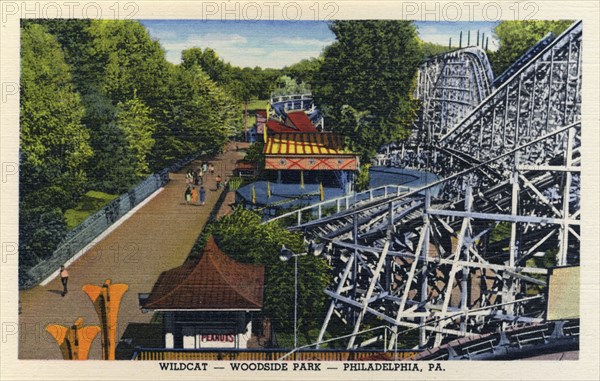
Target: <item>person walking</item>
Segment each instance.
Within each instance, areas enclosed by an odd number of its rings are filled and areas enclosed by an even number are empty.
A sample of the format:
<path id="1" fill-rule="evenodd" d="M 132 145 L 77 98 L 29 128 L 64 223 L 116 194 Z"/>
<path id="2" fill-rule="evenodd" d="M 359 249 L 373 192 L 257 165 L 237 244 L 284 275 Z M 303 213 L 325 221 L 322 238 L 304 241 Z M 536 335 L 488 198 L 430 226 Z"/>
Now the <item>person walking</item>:
<path id="1" fill-rule="evenodd" d="M 221 187 L 222 179 L 220 175 L 217 175 L 216 180 L 216 188 L 218 191 Z"/>
<path id="2" fill-rule="evenodd" d="M 209 168 L 211 175 L 214 175 L 214 166 L 211 162 L 209 165 Z"/>
<path id="3" fill-rule="evenodd" d="M 60 268 L 60 276 L 61 282 L 63 286 L 63 291 L 61 294 L 62 298 L 63 297 L 68 293 L 67 286 L 69 274 L 64 265 L 63 264 Z"/>
<path id="4" fill-rule="evenodd" d="M 201 186 L 200 189 L 199 194 L 200 200 L 200 204 L 203 206 L 205 204 L 206 198 L 206 192 L 203 186 Z"/>
<path id="5" fill-rule="evenodd" d="M 198 189 L 197 191 L 196 187 L 192 187 L 191 196 L 191 200 L 192 204 L 196 205 L 198 202 Z"/>
<path id="6" fill-rule="evenodd" d="M 208 170 L 208 166 L 206 162 L 203 162 L 202 166 L 202 170 L 205 174 Z"/>
<path id="7" fill-rule="evenodd" d="M 186 190 L 185 191 L 184 195 L 186 202 L 187 205 L 189 205 L 189 203 L 191 200 L 191 194 L 192 194 L 190 186 L 187 186 Z"/>

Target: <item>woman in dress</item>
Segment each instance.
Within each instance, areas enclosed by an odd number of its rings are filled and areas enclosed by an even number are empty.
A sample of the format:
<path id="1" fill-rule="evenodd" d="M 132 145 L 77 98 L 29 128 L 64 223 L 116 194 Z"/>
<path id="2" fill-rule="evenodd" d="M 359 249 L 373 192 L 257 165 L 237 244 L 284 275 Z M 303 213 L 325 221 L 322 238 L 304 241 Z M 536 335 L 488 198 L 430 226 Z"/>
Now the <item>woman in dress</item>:
<path id="1" fill-rule="evenodd" d="M 192 194 L 190 186 L 187 186 L 185 191 L 184 195 L 186 202 L 186 204 L 189 204 L 191 200 L 191 194 Z"/>
<path id="2" fill-rule="evenodd" d="M 196 187 L 192 187 L 191 196 L 191 200 L 192 204 L 197 204 L 198 202 L 198 189 L 197 191 Z"/>

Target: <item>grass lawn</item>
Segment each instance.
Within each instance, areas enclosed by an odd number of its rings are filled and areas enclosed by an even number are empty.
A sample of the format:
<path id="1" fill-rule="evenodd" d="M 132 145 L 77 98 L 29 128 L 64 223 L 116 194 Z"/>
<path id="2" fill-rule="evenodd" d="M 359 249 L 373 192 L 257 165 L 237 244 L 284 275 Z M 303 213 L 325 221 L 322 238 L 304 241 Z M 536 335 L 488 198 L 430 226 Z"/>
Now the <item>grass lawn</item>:
<path id="1" fill-rule="evenodd" d="M 248 109 L 249 111 L 253 110 L 262 109 L 266 109 L 268 100 L 264 99 L 262 100 L 253 100 L 248 103 Z M 241 106 L 243 110 L 244 109 L 244 105 L 242 104 Z"/>
<path id="2" fill-rule="evenodd" d="M 258 109 L 259 110 L 261 109 L 266 110 L 268 100 L 253 100 L 248 103 L 248 111 L 249 115 L 248 118 L 248 122 L 247 126 L 249 130 L 252 126 L 256 123 L 256 118 L 254 114 L 254 111 Z M 244 104 L 242 103 L 241 102 L 240 107 L 243 115 L 244 108 Z M 243 130 L 243 124 L 242 126 L 242 132 Z"/>
<path id="3" fill-rule="evenodd" d="M 118 197 L 117 195 L 113 195 L 97 191 L 89 191 L 81 198 L 74 209 L 68 209 L 65 213 L 65 217 L 68 229 L 70 230 L 77 226 L 91 215 L 105 206 L 111 201 Z"/>

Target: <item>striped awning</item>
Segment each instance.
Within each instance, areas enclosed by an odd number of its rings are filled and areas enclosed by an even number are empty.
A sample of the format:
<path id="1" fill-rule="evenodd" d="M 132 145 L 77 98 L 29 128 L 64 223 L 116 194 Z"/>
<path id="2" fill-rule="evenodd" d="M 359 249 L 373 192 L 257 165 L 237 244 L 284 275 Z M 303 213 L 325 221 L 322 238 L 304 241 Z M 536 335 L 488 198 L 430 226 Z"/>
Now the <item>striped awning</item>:
<path id="1" fill-rule="evenodd" d="M 353 155 L 352 152 L 343 148 L 343 141 L 340 135 L 333 133 L 282 133 L 268 136 L 264 151 L 264 155 Z"/>

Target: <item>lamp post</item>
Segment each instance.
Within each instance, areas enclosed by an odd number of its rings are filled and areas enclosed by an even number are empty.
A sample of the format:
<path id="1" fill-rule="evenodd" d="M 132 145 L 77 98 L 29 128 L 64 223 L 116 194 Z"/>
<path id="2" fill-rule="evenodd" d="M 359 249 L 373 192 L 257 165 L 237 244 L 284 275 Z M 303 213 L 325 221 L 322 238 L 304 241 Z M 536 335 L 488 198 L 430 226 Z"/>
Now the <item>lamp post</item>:
<path id="1" fill-rule="evenodd" d="M 323 250 L 324 246 L 323 244 L 317 244 L 313 242 L 315 241 L 310 241 L 307 252 L 297 254 L 286 248 L 284 244 L 279 252 L 279 259 L 284 262 L 288 261 L 293 257 L 295 261 L 294 274 L 294 342 L 294 348 L 297 348 L 297 320 L 298 298 L 298 257 L 310 254 L 312 254 L 315 256 L 319 256 Z"/>

